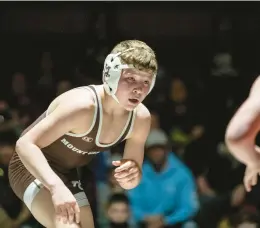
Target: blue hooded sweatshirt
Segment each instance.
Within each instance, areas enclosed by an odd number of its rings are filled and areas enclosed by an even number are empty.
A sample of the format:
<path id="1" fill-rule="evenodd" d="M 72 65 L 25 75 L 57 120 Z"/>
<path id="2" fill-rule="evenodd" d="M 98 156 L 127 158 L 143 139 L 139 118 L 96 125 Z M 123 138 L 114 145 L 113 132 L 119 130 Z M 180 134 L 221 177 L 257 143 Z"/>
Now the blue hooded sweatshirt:
<path id="1" fill-rule="evenodd" d="M 187 221 L 195 215 L 198 210 L 199 206 L 194 178 L 189 170 L 173 153 L 169 153 L 167 165 L 161 172 L 156 172 L 149 161 L 145 161 L 143 165 L 143 176 L 140 184 L 135 188 L 127 192 L 131 203 L 133 218 L 137 223 L 143 221 L 146 216 L 161 215 L 164 217 L 164 222 L 168 225 L 173 225 L 178 223 Z"/>

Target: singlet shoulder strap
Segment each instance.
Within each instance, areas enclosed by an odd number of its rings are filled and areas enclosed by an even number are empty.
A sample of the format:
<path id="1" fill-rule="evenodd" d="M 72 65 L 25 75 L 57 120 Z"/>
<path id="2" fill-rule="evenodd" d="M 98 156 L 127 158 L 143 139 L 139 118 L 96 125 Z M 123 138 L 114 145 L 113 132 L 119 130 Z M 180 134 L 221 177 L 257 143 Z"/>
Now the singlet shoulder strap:
<path id="1" fill-rule="evenodd" d="M 95 95 L 95 100 L 97 104 L 99 110 L 99 108 L 100 108 L 98 100 L 99 100 L 97 92 L 94 86 L 92 85 L 90 85 L 84 88 L 88 88 L 92 90 Z"/>
<path id="2" fill-rule="evenodd" d="M 65 134 L 67 135 L 75 137 L 82 137 L 89 134 L 94 131 L 95 132 L 99 125 L 99 108 L 99 104 L 96 92 L 94 86 L 81 86 L 83 87 L 78 87 L 74 89 L 85 89 L 90 90 L 93 95 L 95 100 L 96 106 L 94 113 L 94 115 L 91 126 L 90 127 L 87 131 L 81 134 L 75 134 L 70 132 Z"/>
<path id="3" fill-rule="evenodd" d="M 97 146 L 104 147 L 108 146 L 112 146 L 116 145 L 125 140 L 127 136 L 129 136 L 132 130 L 134 122 L 135 116 L 135 111 L 131 111 L 129 114 L 128 122 L 120 136 L 113 144 L 106 145 L 104 144 L 100 144 L 99 139 L 99 135 L 101 128 L 97 133 L 96 142 Z M 102 107 L 99 106 L 102 106 L 100 99 L 94 86 L 93 85 L 87 86 L 92 89 L 95 94 L 97 100 L 98 106 L 97 105 L 99 112 L 100 110 L 99 118 L 100 116 L 99 125 L 101 124 L 102 126 Z"/>
<path id="4" fill-rule="evenodd" d="M 125 132 L 123 134 L 116 144 L 118 144 L 128 138 L 132 131 L 134 123 L 135 115 L 135 111 L 131 111 L 130 116 L 131 114 L 130 119 L 130 120 L 127 127 L 126 128 Z"/>
<path id="5" fill-rule="evenodd" d="M 128 131 L 124 138 L 121 140 L 125 140 L 129 138 L 133 130 L 134 125 L 136 116 L 136 110 L 138 109 L 134 109 L 132 112 L 131 120 L 130 120 L 129 124 L 130 126 Z"/>

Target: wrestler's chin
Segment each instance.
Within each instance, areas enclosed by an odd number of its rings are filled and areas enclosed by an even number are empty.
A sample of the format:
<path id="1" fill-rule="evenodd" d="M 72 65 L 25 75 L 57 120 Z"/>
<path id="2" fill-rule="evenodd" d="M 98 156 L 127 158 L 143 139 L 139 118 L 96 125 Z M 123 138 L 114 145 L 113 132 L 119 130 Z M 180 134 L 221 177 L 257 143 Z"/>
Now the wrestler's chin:
<path id="1" fill-rule="evenodd" d="M 132 111 L 141 103 L 139 102 L 133 103 L 133 102 L 128 101 L 124 106 L 124 108 L 128 111 Z"/>

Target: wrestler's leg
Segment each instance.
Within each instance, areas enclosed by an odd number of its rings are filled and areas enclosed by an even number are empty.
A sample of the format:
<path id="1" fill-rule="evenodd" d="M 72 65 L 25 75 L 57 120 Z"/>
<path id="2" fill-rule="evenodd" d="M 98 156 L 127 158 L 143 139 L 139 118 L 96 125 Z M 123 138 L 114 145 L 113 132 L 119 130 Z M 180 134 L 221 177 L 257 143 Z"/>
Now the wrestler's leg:
<path id="1" fill-rule="evenodd" d="M 81 228 L 94 228 L 94 224 L 92 212 L 90 206 L 82 206 L 84 207 L 80 207 L 80 211 L 81 223 L 80 221 Z"/>
<path id="2" fill-rule="evenodd" d="M 73 181 L 67 185 L 74 195 L 80 207 L 80 225 L 75 223 L 71 225 L 66 225 L 62 222 L 56 221 L 55 217 L 55 213 L 50 193 L 47 189 L 41 188 L 37 194 L 34 197 L 30 207 L 30 203 L 27 204 L 31 209 L 32 214 L 36 219 L 39 222 L 44 226 L 48 228 L 94 228 L 94 224 L 92 212 L 90 207 L 86 196 L 80 185 L 80 181 Z"/>
<path id="3" fill-rule="evenodd" d="M 65 224 L 61 221 L 57 221 L 55 218 L 55 213 L 51 197 L 50 192 L 44 188 L 41 188 L 40 190 L 34 198 L 31 205 L 31 212 L 35 219 L 45 227 L 50 228 L 81 228 L 81 226 L 80 225 L 75 223 L 71 224 Z"/>

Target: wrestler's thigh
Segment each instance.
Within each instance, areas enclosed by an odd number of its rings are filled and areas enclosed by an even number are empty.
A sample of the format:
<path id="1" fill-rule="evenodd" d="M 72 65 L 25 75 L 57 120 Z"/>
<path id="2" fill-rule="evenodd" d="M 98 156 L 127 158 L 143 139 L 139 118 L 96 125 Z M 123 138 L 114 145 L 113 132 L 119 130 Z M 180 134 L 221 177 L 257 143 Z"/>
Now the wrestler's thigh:
<path id="1" fill-rule="evenodd" d="M 80 221 L 81 228 L 94 228 L 94 224 L 93 217 L 92 213 L 91 208 L 90 206 L 82 206 L 84 207 L 80 207 L 80 211 L 81 223 Z"/>
<path id="2" fill-rule="evenodd" d="M 31 207 L 31 212 L 35 219 L 45 227 L 50 228 L 81 228 L 81 226 L 80 225 L 75 223 L 71 224 L 65 224 L 61 221 L 57 221 L 55 218 L 55 212 L 50 193 L 47 189 L 43 188 L 41 188 L 41 189 L 37 194 L 33 200 Z"/>

